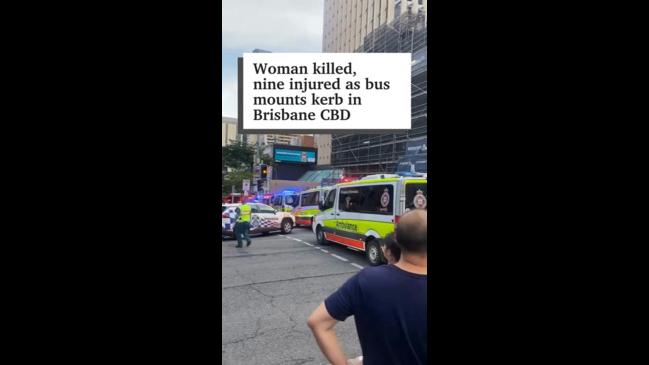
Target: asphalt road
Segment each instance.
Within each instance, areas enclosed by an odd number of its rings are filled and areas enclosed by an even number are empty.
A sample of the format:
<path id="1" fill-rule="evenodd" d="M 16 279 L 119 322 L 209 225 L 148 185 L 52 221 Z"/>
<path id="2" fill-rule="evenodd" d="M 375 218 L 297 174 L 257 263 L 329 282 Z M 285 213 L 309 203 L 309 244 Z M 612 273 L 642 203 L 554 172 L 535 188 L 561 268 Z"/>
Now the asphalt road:
<path id="1" fill-rule="evenodd" d="M 236 240 L 228 239 L 222 242 L 222 363 L 230 365 L 328 364 L 318 347 L 306 323 L 309 314 L 330 294 L 338 288 L 350 277 L 368 264 L 363 253 L 335 245 L 321 246 L 316 244 L 315 236 L 309 228 L 295 228 L 289 235 L 274 233 L 267 236 L 253 236 L 251 247 L 235 248 Z M 338 337 L 348 357 L 361 356 L 361 351 L 352 317 L 336 326 Z"/>

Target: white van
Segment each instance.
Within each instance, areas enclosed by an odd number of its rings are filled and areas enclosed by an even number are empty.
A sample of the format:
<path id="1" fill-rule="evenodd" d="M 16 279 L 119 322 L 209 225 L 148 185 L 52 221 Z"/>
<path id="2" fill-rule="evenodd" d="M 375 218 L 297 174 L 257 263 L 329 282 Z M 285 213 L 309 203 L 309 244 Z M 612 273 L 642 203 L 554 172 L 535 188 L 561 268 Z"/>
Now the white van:
<path id="1" fill-rule="evenodd" d="M 392 232 L 401 215 L 411 209 L 427 209 L 427 180 L 420 177 L 401 177 L 397 175 L 378 175 L 364 178 L 354 182 L 338 184 L 330 191 L 321 207 L 321 212 L 314 218 L 313 229 L 319 244 L 325 244 L 331 242 L 343 245 L 366 253 L 366 257 L 371 265 L 378 265 L 385 262 L 378 241 Z"/>

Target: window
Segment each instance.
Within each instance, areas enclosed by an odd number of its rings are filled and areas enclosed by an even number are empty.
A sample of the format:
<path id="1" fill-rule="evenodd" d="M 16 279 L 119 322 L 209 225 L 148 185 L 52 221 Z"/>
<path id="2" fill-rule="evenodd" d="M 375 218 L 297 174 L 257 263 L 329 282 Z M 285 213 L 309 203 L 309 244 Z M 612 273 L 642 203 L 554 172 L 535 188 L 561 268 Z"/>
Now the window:
<path id="1" fill-rule="evenodd" d="M 303 193 L 301 197 L 302 201 L 301 205 L 304 206 L 311 206 L 318 205 L 319 193 L 319 192 L 315 191 L 317 192 L 312 192 L 304 194 Z"/>
<path id="2" fill-rule="evenodd" d="M 393 213 L 393 205 L 394 197 L 392 185 L 373 185 L 371 186 L 364 186 L 344 188 L 340 188 L 339 210 L 343 211 L 360 213 L 379 214 L 389 215 Z"/>
<path id="3" fill-rule="evenodd" d="M 299 203 L 299 195 L 286 195 L 284 198 L 285 204 L 288 205 L 295 207 L 297 207 Z"/>
<path id="4" fill-rule="evenodd" d="M 280 196 L 278 195 L 273 198 L 272 204 L 276 206 L 281 206 L 282 204 L 282 196 Z"/>
<path id="5" fill-rule="evenodd" d="M 260 213 L 269 213 L 274 214 L 275 212 L 275 210 L 271 207 L 267 205 L 265 205 L 259 204 L 259 209 Z"/>
<path id="6" fill-rule="evenodd" d="M 423 184 L 411 183 L 412 184 L 407 184 L 405 189 L 406 193 L 406 198 L 405 205 L 406 211 L 415 208 L 420 208 L 427 209 L 427 185 Z"/>
<path id="7" fill-rule="evenodd" d="M 336 194 L 336 189 L 332 190 L 328 193 L 326 200 L 324 204 L 324 208 L 323 210 L 329 209 L 334 207 L 335 200 Z"/>
<path id="8" fill-rule="evenodd" d="M 259 206 L 255 204 L 250 204 L 251 209 L 251 213 L 257 213 L 261 212 L 259 210 Z"/>

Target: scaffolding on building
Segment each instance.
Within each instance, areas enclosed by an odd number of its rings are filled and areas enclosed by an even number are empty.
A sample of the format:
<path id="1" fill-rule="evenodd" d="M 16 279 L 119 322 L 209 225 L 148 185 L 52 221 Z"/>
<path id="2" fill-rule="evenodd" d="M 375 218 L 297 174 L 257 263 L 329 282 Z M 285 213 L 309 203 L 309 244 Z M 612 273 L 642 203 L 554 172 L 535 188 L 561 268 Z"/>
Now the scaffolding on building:
<path id="1" fill-rule="evenodd" d="M 355 52 L 380 53 L 412 53 L 411 87 L 411 130 L 398 134 L 344 134 L 332 135 L 331 166 L 345 169 L 345 175 L 364 175 L 378 173 L 395 172 L 400 159 L 405 154 L 407 140 L 427 135 L 427 45 L 426 20 L 422 10 L 415 14 L 409 9 L 391 23 L 382 25 L 366 36 L 363 43 Z"/>

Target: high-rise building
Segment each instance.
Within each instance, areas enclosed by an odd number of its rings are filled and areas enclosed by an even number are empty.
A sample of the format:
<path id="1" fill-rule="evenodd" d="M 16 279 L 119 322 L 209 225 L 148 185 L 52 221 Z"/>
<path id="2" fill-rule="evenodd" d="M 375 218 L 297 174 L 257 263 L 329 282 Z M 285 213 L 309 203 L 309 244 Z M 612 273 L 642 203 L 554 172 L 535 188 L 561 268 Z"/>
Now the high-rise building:
<path id="1" fill-rule="evenodd" d="M 409 13 L 415 16 L 422 14 L 425 23 L 427 19 L 427 2 L 420 0 L 411 1 L 393 0 L 324 0 L 323 47 L 323 52 L 357 52 L 364 42 L 366 37 L 379 27 L 390 23 L 401 16 Z"/>
<path id="2" fill-rule="evenodd" d="M 222 117 L 222 147 L 232 144 L 232 142 L 238 140 L 240 137 L 238 133 L 238 121 L 236 118 Z"/>
<path id="3" fill-rule="evenodd" d="M 325 0 L 323 35 L 323 52 L 412 53 L 411 74 L 411 130 L 404 133 L 376 135 L 348 134 L 318 135 L 316 140 L 319 150 L 318 159 L 330 161 L 331 167 L 345 168 L 345 175 L 360 175 L 401 171 L 409 171 L 426 172 L 427 106 L 427 1 L 419 0 L 410 1 L 394 0 Z M 326 146 L 330 137 L 329 148 L 319 148 Z"/>

